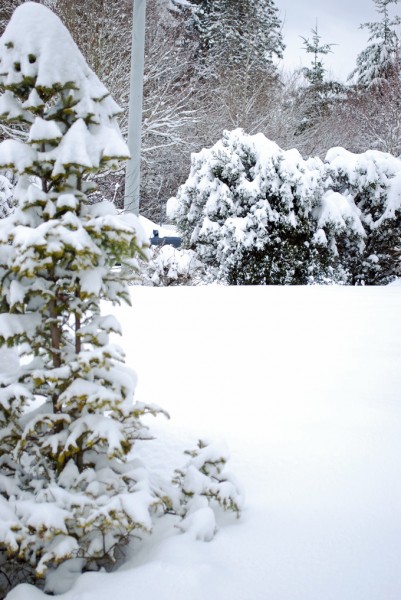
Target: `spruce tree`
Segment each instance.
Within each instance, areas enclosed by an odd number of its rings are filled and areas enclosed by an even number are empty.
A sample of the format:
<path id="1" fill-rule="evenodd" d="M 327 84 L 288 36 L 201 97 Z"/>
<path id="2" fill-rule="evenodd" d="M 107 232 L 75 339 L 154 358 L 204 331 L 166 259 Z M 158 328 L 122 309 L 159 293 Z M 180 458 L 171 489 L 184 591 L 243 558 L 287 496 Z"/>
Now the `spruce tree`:
<path id="1" fill-rule="evenodd" d="M 321 35 L 319 35 L 317 23 L 316 22 L 316 27 L 311 30 L 313 35 L 311 39 L 307 38 L 301 36 L 304 43 L 303 47 L 306 51 L 308 53 L 313 55 L 312 63 L 311 66 L 303 69 L 304 75 L 310 85 L 318 85 L 323 83 L 325 70 L 323 63 L 322 57 L 332 52 L 331 48 L 335 44 L 323 44 L 321 41 Z"/>
<path id="2" fill-rule="evenodd" d="M 370 44 L 358 55 L 356 67 L 349 77 L 349 79 L 356 77 L 358 85 L 365 87 L 374 86 L 379 88 L 386 82 L 391 81 L 395 76 L 398 80 L 399 74 L 400 61 L 399 50 L 399 42 L 397 34 L 394 28 L 401 24 L 401 20 L 398 16 L 391 18 L 389 10 L 391 6 L 397 4 L 400 0 L 373 0 L 377 11 L 381 17 L 381 21 L 363 23 L 360 27 L 368 29 L 370 33 L 369 40 Z"/>
<path id="3" fill-rule="evenodd" d="M 295 132 L 296 137 L 305 134 L 305 137 L 321 124 L 325 122 L 333 110 L 341 101 L 345 94 L 344 86 L 339 82 L 325 79 L 326 70 L 323 61 L 323 57 L 332 52 L 333 43 L 323 43 L 316 23 L 316 27 L 312 29 L 312 38 L 301 37 L 304 43 L 303 49 L 308 53 L 312 55 L 312 61 L 309 67 L 305 67 L 302 71 L 307 83 L 305 86 L 301 86 L 297 91 L 296 98 L 296 105 L 299 111 L 300 119 L 296 126 Z"/>
<path id="4" fill-rule="evenodd" d="M 90 70 L 65 27 L 49 9 L 29 1 L 16 10 L 0 41 L 0 115 L 7 123 L 18 122 L 26 129 L 26 140 L 4 140 L 0 145 L 0 167 L 11 169 L 19 179 L 13 195 L 18 205 L 12 215 L 0 220 L 0 344 L 18 350 L 20 358 L 11 369 L 3 369 L 0 381 L 0 549 L 35 569 L 37 578 L 44 575 L 47 569 L 71 557 L 81 557 L 85 564 L 106 565 L 115 559 L 116 550 L 134 531 L 151 529 L 151 512 L 161 503 L 157 492 L 151 488 L 138 459 L 126 460 L 136 440 L 150 437 L 140 420 L 141 415 L 158 410 L 133 401 L 135 376 L 124 364 L 124 353 L 108 339 L 111 333 L 120 333 L 120 325 L 113 316 L 101 314 L 100 301 L 129 302 L 128 276 L 113 267 L 119 263 L 134 268 L 137 256 L 143 255 L 146 246 L 137 218 L 132 215 L 119 216 L 111 202 L 92 204 L 88 196 L 94 187 L 87 178 L 104 166 L 112 167 L 129 155 L 115 119 L 120 110 L 95 74 Z"/>
<path id="5" fill-rule="evenodd" d="M 274 0 L 193 0 L 188 4 L 192 5 L 192 15 L 191 22 L 194 32 L 198 37 L 200 54 L 208 64 L 212 64 L 216 67 L 241 66 L 251 63 L 254 69 L 267 72 L 272 71 L 274 57 L 282 58 L 284 47 L 281 30 L 281 24 Z M 176 5 L 181 3 L 177 0 Z"/>

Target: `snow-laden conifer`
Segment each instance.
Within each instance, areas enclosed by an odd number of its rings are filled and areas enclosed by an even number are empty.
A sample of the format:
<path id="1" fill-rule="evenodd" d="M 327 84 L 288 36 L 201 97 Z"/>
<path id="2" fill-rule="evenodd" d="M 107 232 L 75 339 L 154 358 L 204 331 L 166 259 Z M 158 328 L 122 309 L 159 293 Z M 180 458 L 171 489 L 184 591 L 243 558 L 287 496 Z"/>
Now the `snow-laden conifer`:
<path id="1" fill-rule="evenodd" d="M 397 4 L 400 0 L 373 0 L 378 14 L 381 16 L 381 21 L 364 23 L 360 27 L 368 29 L 370 33 L 369 40 L 370 44 L 358 55 L 356 67 L 350 75 L 348 79 L 357 78 L 357 83 L 363 87 L 372 87 L 380 88 L 391 80 L 399 79 L 400 68 L 399 41 L 396 29 L 400 24 L 401 20 L 399 16 L 391 17 L 390 13 L 391 5 Z"/>
<path id="2" fill-rule="evenodd" d="M 327 120 L 336 108 L 346 97 L 346 90 L 344 85 L 339 82 L 326 77 L 326 70 L 324 64 L 324 57 L 332 51 L 333 43 L 323 43 L 317 25 L 311 30 L 312 38 L 301 37 L 304 43 L 303 48 L 307 53 L 312 55 L 312 60 L 309 66 L 301 69 L 307 84 L 299 86 L 294 96 L 298 119 L 295 124 L 294 134 L 302 148 L 302 140 L 308 138 L 308 130 L 310 136 L 319 138 L 323 136 L 317 133 L 319 126 Z"/>
<path id="3" fill-rule="evenodd" d="M 172 0 L 178 8 L 191 12 L 191 24 L 198 38 L 201 56 L 211 59 L 215 67 L 241 67 L 252 64 L 254 69 L 266 73 L 272 70 L 274 58 L 282 58 L 284 47 L 280 20 L 274 0 L 185 0 Z"/>
<path id="4" fill-rule="evenodd" d="M 135 531 L 151 529 L 151 513 L 160 502 L 157 491 L 149 483 L 139 459 L 126 460 L 136 440 L 149 437 L 139 417 L 158 408 L 133 402 L 135 375 L 124 364 L 124 352 L 108 338 L 121 330 L 115 317 L 101 314 L 100 301 L 129 301 L 127 277 L 113 267 L 119 263 L 135 268 L 136 258 L 147 250 L 138 220 L 132 215 L 119 216 L 111 203 L 91 204 L 87 195 L 93 188 L 87 177 L 104 166 L 111 167 L 129 155 L 115 119 L 120 110 L 95 74 L 89 68 L 66 29 L 52 12 L 39 4 L 28 2 L 17 8 L 0 42 L 0 115 L 7 123 L 18 121 L 26 130 L 26 140 L 6 140 L 0 144 L 0 168 L 10 168 L 19 179 L 13 195 L 18 205 L 12 215 L 0 221 L 0 345 L 18 349 L 20 359 L 0 372 L 0 548 L 35 568 L 37 577 L 44 575 L 47 569 L 71 557 L 81 557 L 88 563 L 103 564 L 114 560 L 116 548 Z"/>
<path id="5" fill-rule="evenodd" d="M 323 56 L 324 56 L 332 52 L 331 48 L 335 44 L 321 43 L 321 36 L 318 31 L 318 26 L 316 22 L 316 26 L 311 31 L 313 35 L 311 39 L 301 36 L 304 43 L 303 49 L 308 53 L 313 55 L 311 66 L 303 68 L 303 73 L 308 82 L 312 85 L 317 85 L 323 83 L 326 70 L 323 63 Z"/>

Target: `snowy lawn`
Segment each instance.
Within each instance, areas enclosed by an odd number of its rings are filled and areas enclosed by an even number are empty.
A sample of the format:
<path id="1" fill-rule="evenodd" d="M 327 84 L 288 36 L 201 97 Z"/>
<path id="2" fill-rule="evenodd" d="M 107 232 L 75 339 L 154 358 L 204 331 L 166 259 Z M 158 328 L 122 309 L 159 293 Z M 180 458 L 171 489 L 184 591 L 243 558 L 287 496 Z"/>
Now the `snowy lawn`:
<path id="1" fill-rule="evenodd" d="M 143 452 L 158 471 L 166 473 L 184 448 L 192 448 L 199 437 L 222 438 L 229 445 L 232 457 L 229 466 L 246 490 L 246 505 L 240 521 L 229 515 L 220 520 L 220 529 L 212 543 L 199 542 L 179 532 L 167 518 L 143 544 L 134 540 L 132 555 L 124 567 L 114 574 L 92 573 L 81 576 L 71 591 L 61 595 L 62 600 L 323 600 L 400 600 L 401 596 L 401 286 L 377 288 L 295 287 L 262 287 L 132 288 L 134 307 L 115 310 L 124 328 L 123 346 L 127 352 L 127 361 L 140 376 L 136 399 L 159 404 L 171 414 L 170 422 L 160 417 L 149 422 L 158 440 L 144 444 Z M 9 594 L 9 600 L 40 600 L 45 596 L 29 586 L 21 586 Z"/>

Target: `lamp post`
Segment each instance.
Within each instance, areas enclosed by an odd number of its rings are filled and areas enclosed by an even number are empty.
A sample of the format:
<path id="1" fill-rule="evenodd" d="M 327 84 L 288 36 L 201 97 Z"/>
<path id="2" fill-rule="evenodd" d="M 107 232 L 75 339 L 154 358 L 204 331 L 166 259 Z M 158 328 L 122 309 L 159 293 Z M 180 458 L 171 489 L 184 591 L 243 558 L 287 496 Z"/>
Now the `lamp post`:
<path id="1" fill-rule="evenodd" d="M 145 37 L 146 9 L 146 0 L 134 0 L 132 35 L 131 60 L 130 90 L 128 124 L 128 146 L 131 157 L 127 163 L 125 181 L 124 206 L 124 210 L 139 215 L 140 193 L 140 174 L 141 140 L 143 97 L 144 59 Z"/>

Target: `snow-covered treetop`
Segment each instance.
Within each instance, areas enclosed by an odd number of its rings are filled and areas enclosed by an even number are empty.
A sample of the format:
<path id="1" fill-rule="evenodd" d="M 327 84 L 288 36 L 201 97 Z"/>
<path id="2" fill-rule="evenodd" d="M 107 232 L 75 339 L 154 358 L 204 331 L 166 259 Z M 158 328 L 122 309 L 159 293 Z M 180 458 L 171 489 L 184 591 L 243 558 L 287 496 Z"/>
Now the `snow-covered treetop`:
<path id="1" fill-rule="evenodd" d="M 312 158 L 305 161 L 297 150 L 284 151 L 276 144 L 260 133 L 252 136 L 245 134 L 240 128 L 231 132 L 224 132 L 223 137 L 211 149 L 205 149 L 192 156 L 191 172 L 187 181 L 180 189 L 176 198 L 171 199 L 168 204 L 168 213 L 171 218 L 177 220 L 179 226 L 192 231 L 191 243 L 196 243 L 199 231 L 195 226 L 202 211 L 207 219 L 222 224 L 228 216 L 239 218 L 252 212 L 258 220 L 263 215 L 269 214 L 268 220 L 275 221 L 279 214 L 286 214 L 286 218 L 295 224 L 299 215 L 308 212 L 318 201 L 324 191 L 323 178 L 323 162 L 318 158 Z"/>
<path id="2" fill-rule="evenodd" d="M 323 65 L 323 61 L 320 57 L 332 52 L 331 47 L 336 44 L 329 43 L 323 44 L 321 41 L 321 36 L 318 31 L 318 27 L 316 22 L 316 26 L 311 31 L 313 35 L 311 39 L 300 36 L 304 43 L 303 48 L 307 53 L 313 54 L 312 66 L 303 69 L 303 73 L 310 84 L 314 85 L 322 83 L 324 78 L 324 74 L 326 70 Z"/>
<path id="3" fill-rule="evenodd" d="M 225 68 L 229 65 L 243 65 L 250 62 L 256 67 L 264 71 L 272 69 L 273 57 L 282 58 L 284 47 L 282 36 L 282 27 L 274 0 L 212 0 L 172 0 L 172 4 L 177 8 L 185 11 L 189 10 L 192 14 L 192 23 L 199 38 L 201 52 L 205 55 L 213 56 L 213 62 Z"/>
<path id="4" fill-rule="evenodd" d="M 16 9 L 0 41 L 0 89 L 5 91 L 0 98 L 0 117 L 13 121 L 23 122 L 31 125 L 28 141 L 35 150 L 42 153 L 40 159 L 48 158 L 54 167 L 53 178 L 62 174 L 68 166 L 75 164 L 89 171 L 105 164 L 113 167 L 113 160 L 127 158 L 129 153 L 120 133 L 115 118 L 120 110 L 105 87 L 89 67 L 69 33 L 57 16 L 44 6 L 28 1 Z M 20 163 L 18 170 L 20 174 L 27 172 L 32 164 L 39 161 L 35 153 L 21 152 L 21 145 L 11 140 L 3 149 L 0 160 L 2 166 Z M 48 152 L 48 156 L 43 155 L 44 150 Z M 16 161 L 16 155 L 22 160 Z M 58 145 L 57 150 L 51 150 Z"/>
<path id="5" fill-rule="evenodd" d="M 376 39 L 383 40 L 385 43 L 392 42 L 398 38 L 392 28 L 401 24 L 401 20 L 399 16 L 391 17 L 389 13 L 389 6 L 393 4 L 397 4 L 400 0 L 374 0 L 377 12 L 382 16 L 382 20 L 379 22 L 367 22 L 362 24 L 360 28 L 367 28 L 370 32 L 369 42 Z"/>
<path id="6" fill-rule="evenodd" d="M 395 28 L 399 27 L 401 21 L 400 17 L 396 16 L 392 19 L 389 13 L 389 5 L 393 4 L 397 4 L 400 0 L 373 0 L 377 11 L 381 16 L 381 21 L 363 23 L 360 28 L 365 28 L 370 31 L 369 42 L 372 42 L 357 56 L 357 65 L 347 79 L 351 79 L 356 76 L 358 84 L 367 87 L 380 87 L 385 82 L 393 78 L 398 80 L 400 69 L 399 58 L 399 40 Z"/>
<path id="7" fill-rule="evenodd" d="M 27 80 L 35 80 L 35 89 L 40 90 L 59 89 L 86 88 L 90 85 L 92 98 L 98 100 L 108 95 L 108 91 L 88 66 L 68 31 L 56 15 L 44 6 L 33 2 L 26 2 L 16 9 L 1 39 L 0 57 L 1 61 L 0 83 L 8 89 L 19 86 Z"/>

